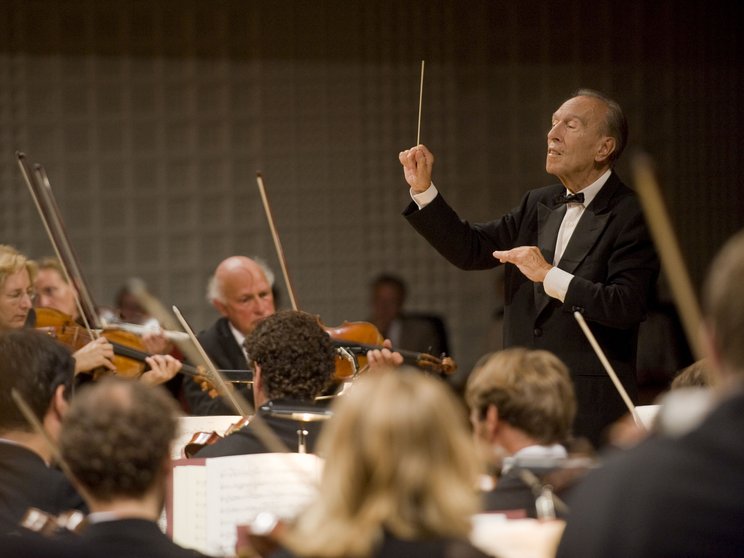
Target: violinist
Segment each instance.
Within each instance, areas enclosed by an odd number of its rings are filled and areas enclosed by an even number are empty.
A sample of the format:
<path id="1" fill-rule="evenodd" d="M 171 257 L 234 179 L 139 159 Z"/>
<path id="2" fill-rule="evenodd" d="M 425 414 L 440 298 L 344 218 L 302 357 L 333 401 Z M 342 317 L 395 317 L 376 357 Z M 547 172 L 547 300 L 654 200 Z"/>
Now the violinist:
<path id="1" fill-rule="evenodd" d="M 270 269 L 260 261 L 241 256 L 232 256 L 219 263 L 207 286 L 207 300 L 222 315 L 213 325 L 198 335 L 198 339 L 212 361 L 218 369 L 235 370 L 249 370 L 249 361 L 243 342 L 261 320 L 275 313 L 274 299 L 272 291 L 274 276 Z M 190 382 L 183 387 L 192 415 L 229 415 L 235 413 L 220 397 L 212 398 L 200 389 L 197 384 Z"/>
<path id="2" fill-rule="evenodd" d="M 36 272 L 36 266 L 22 254 L 12 247 L 7 245 L 0 245 L 0 332 L 16 330 L 24 327 L 33 304 L 34 294 L 32 282 Z"/>
<path id="3" fill-rule="evenodd" d="M 157 524 L 164 502 L 167 476 L 170 470 L 170 446 L 176 434 L 178 411 L 175 403 L 161 387 L 148 387 L 139 382 L 129 382 L 107 377 L 76 395 L 64 420 L 60 440 L 60 451 L 91 510 L 80 536 L 80 548 L 86 554 L 111 558 L 135 556 L 142 558 L 184 558 L 202 556 L 198 552 L 181 548 L 164 535 Z"/>
<path id="4" fill-rule="evenodd" d="M 37 271 L 34 281 L 34 288 L 36 295 L 35 304 L 36 308 L 50 308 L 60 312 L 74 320 L 78 320 L 77 292 L 74 286 L 67 281 L 62 266 L 56 258 L 43 258 L 36 263 Z M 167 342 L 162 335 L 152 333 L 143 337 L 143 343 L 149 353 L 157 353 L 147 359 L 150 369 L 142 375 L 141 380 L 147 383 L 154 384 L 164 383 L 176 375 L 181 366 L 177 360 L 160 352 L 166 352 Z M 114 356 L 114 348 L 102 335 L 75 352 L 76 372 L 87 371 L 100 367 L 104 367 L 110 370 L 116 369 L 110 359 Z"/>
<path id="5" fill-rule="evenodd" d="M 537 518 L 536 497 L 531 487 L 521 479 L 519 461 L 557 461 L 567 458 L 567 446 L 576 409 L 575 395 L 568 369 L 556 356 L 546 351 L 513 348 L 484 356 L 469 377 L 465 392 L 475 439 L 498 478 L 494 487 L 485 493 L 485 511 L 523 510 L 528 517 Z"/>
<path id="6" fill-rule="evenodd" d="M 35 330 L 17 328 L 0 333 L 0 434 L 0 533 L 18 532 L 18 523 L 30 506 L 55 515 L 71 509 L 86 509 L 82 499 L 63 474 L 53 466 L 51 449 L 45 444 L 42 435 L 33 430 L 12 399 L 10 390 L 15 389 L 29 405 L 52 439 L 56 440 L 60 431 L 62 418 L 67 410 L 75 363 L 68 348 L 48 336 Z"/>
<path id="7" fill-rule="evenodd" d="M 331 382 L 335 369 L 335 350 L 331 339 L 315 317 L 302 312 L 292 311 L 283 311 L 264 318 L 246 338 L 245 346 L 253 361 L 254 373 L 253 392 L 256 411 L 289 448 L 298 448 L 298 429 L 307 430 L 307 451 L 312 452 L 320 427 L 320 422 L 297 422 L 293 420 L 274 416 L 272 411 L 280 407 L 287 409 L 312 407 L 317 396 L 321 395 Z M 261 453 L 268 451 L 249 425 L 197 453 L 195 457 L 214 457 L 230 455 Z"/>

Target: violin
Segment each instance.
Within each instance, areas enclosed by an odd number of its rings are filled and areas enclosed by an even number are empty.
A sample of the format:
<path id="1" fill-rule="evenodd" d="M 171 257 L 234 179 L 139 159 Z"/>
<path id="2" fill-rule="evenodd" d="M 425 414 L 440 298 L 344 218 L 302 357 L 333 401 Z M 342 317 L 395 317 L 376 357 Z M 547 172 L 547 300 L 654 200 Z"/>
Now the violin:
<path id="1" fill-rule="evenodd" d="M 376 326 L 368 322 L 343 322 L 339 327 L 323 327 L 333 340 L 334 344 L 341 354 L 336 357 L 336 366 L 334 379 L 339 382 L 347 380 L 355 376 L 367 363 L 366 353 L 371 350 L 382 350 L 383 337 Z M 443 356 L 439 358 L 429 354 L 399 349 L 393 349 L 404 357 L 404 362 L 412 364 L 424 370 L 444 375 L 450 375 L 458 369 L 454 360 L 450 357 Z"/>
<path id="2" fill-rule="evenodd" d="M 147 352 L 141 340 L 136 334 L 126 331 L 111 329 L 105 329 L 101 333 L 113 346 L 115 355 L 113 361 L 116 368 L 115 375 L 127 378 L 138 378 L 146 369 L 146 358 L 154 356 Z M 40 330 L 50 335 L 74 351 L 78 350 L 93 340 L 90 332 L 64 313 L 55 309 L 42 307 L 35 309 L 36 321 L 35 327 Z M 191 378 L 201 385 L 202 389 L 214 396 L 216 392 L 201 367 L 196 367 L 183 362 L 179 373 Z M 252 370 L 227 370 L 222 372 L 236 382 L 252 382 Z M 96 380 L 110 372 L 105 369 L 99 369 L 93 372 L 93 379 Z"/>
<path id="3" fill-rule="evenodd" d="M 383 349 L 382 344 L 384 340 L 378 329 L 372 324 L 368 322 L 345 322 L 337 327 L 326 327 L 318 320 L 320 324 L 332 338 L 340 354 L 337 357 L 334 378 L 339 383 L 354 378 L 367 363 L 366 353 L 371 350 L 378 350 Z M 256 178 L 258 187 L 287 289 L 293 310 L 299 310 L 295 293 L 291 283 L 282 246 L 273 218 L 262 175 L 258 172 Z M 438 358 L 428 354 L 396 349 L 398 353 L 402 355 L 405 361 L 426 370 L 434 371 L 444 375 L 452 374 L 458 369 L 454 361 L 449 357 Z"/>

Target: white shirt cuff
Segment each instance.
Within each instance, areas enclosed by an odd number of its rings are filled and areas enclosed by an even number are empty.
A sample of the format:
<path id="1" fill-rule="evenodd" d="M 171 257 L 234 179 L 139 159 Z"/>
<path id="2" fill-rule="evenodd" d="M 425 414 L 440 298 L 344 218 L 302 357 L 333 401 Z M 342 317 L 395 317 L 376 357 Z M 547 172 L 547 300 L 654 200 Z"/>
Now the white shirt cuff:
<path id="1" fill-rule="evenodd" d="M 411 188 L 409 191 L 411 197 L 418 207 L 419 209 L 423 209 L 427 205 L 432 202 L 437 195 L 438 191 L 432 182 L 428 189 L 423 192 L 415 194 Z"/>
<path id="2" fill-rule="evenodd" d="M 543 284 L 545 292 L 551 297 L 564 302 L 569 285 L 574 276 L 570 273 L 557 267 L 553 267 L 546 275 Z"/>

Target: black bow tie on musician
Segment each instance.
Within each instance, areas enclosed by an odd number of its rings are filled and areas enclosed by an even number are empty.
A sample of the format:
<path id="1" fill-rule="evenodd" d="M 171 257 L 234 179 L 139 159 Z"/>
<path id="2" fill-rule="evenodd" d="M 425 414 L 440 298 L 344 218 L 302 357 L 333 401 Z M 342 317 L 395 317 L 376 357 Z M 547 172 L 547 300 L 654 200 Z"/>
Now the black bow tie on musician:
<path id="1" fill-rule="evenodd" d="M 572 203 L 577 203 L 584 204 L 584 194 L 580 192 L 581 193 L 569 194 L 565 193 L 557 196 L 554 198 L 554 202 L 556 205 Z"/>

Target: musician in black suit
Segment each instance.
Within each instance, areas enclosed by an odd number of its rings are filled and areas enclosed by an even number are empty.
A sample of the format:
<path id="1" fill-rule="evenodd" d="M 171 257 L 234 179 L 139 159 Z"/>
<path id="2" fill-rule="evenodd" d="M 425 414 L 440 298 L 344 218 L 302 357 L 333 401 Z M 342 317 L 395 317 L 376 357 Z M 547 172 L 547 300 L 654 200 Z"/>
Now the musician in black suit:
<path id="1" fill-rule="evenodd" d="M 422 144 L 399 154 L 414 201 L 403 213 L 408 220 L 443 256 L 462 269 L 488 269 L 505 262 L 505 292 L 504 344 L 554 351 L 571 370 L 579 406 L 574 431 L 598 444 L 603 428 L 625 412 L 623 404 L 571 313 L 581 311 L 627 390 L 635 396 L 635 361 L 638 325 L 645 315 L 648 296 L 658 274 L 658 260 L 635 195 L 621 181 L 612 168 L 627 141 L 627 124 L 619 105 L 598 92 L 581 89 L 554 113 L 547 137 L 546 171 L 558 177 L 562 183 L 527 192 L 518 207 L 500 219 L 476 225 L 461 221 L 430 181 L 434 157 Z"/>
<path id="2" fill-rule="evenodd" d="M 245 370 L 249 368 L 248 358 L 243 345 L 246 336 L 250 334 L 260 321 L 275 312 L 274 299 L 272 289 L 274 281 L 273 273 L 261 262 L 242 256 L 232 256 L 222 261 L 217 267 L 207 286 L 207 299 L 222 316 L 212 326 L 198 334 L 198 339 L 217 368 L 225 370 Z M 212 398 L 194 382 L 185 382 L 184 391 L 192 415 L 231 415 L 237 412 L 220 397 Z"/>
<path id="3" fill-rule="evenodd" d="M 602 556 L 607 558 L 631 556 L 639 558 L 663 556 L 707 557 L 744 555 L 744 505 L 744 483 L 740 482 L 744 460 L 744 343 L 744 292 L 741 281 L 744 276 L 744 231 L 729 241 L 712 263 L 704 289 L 704 327 L 703 342 L 714 381 L 715 406 L 697 428 L 679 437 L 663 436 L 650 439 L 624 454 L 618 455 L 584 481 L 570 500 L 571 514 L 558 551 L 558 557 Z"/>
<path id="4" fill-rule="evenodd" d="M 528 463 L 541 463 L 540 470 L 549 471 L 541 464 L 558 462 L 567 457 L 566 442 L 569 436 L 576 408 L 575 395 L 568 370 L 556 356 L 546 351 L 535 351 L 518 348 L 513 348 L 489 355 L 476 365 L 468 380 L 465 392 L 474 434 L 497 477 L 495 487 L 484 494 L 484 510 L 489 511 L 524 511 L 528 517 L 537 517 L 535 493 L 531 484 L 527 484 L 520 475 L 520 468 L 530 469 Z"/>
<path id="5" fill-rule="evenodd" d="M 18 523 L 29 508 L 33 507 L 54 515 L 73 509 L 85 510 L 84 501 L 59 469 L 53 467 L 52 451 L 41 434 L 34 431 L 11 397 L 11 390 L 15 389 L 28 404 L 34 414 L 47 430 L 52 439 L 56 439 L 68 402 L 75 364 L 69 350 L 45 334 L 32 330 L 21 329 L 0 334 L 0 533 L 18 532 Z"/>
<path id="6" fill-rule="evenodd" d="M 335 351 L 331 339 L 315 317 L 302 312 L 282 311 L 266 318 L 260 322 L 246 340 L 246 347 L 253 361 L 254 377 L 253 392 L 257 413 L 290 450 L 296 451 L 300 448 L 298 430 L 306 430 L 306 450 L 312 452 L 322 423 L 316 421 L 300 422 L 286 418 L 286 413 L 293 409 L 310 411 L 309 416 L 315 418 L 324 416 L 324 407 L 314 405 L 315 398 L 323 393 L 328 386 L 335 370 Z M 197 453 L 196 457 L 216 457 L 230 455 L 261 453 L 269 451 L 263 441 L 257 434 L 253 423 L 245 427 Z"/>
<path id="7" fill-rule="evenodd" d="M 142 558 L 183 558 L 203 555 L 177 546 L 156 525 L 164 502 L 166 481 L 169 472 L 171 444 L 176 432 L 178 411 L 175 402 L 162 388 L 129 381 L 106 379 L 82 390 L 74 399 L 65 418 L 60 438 L 61 453 L 91 510 L 80 536 L 79 544 L 84 553 L 111 558 L 135 556 Z"/>

